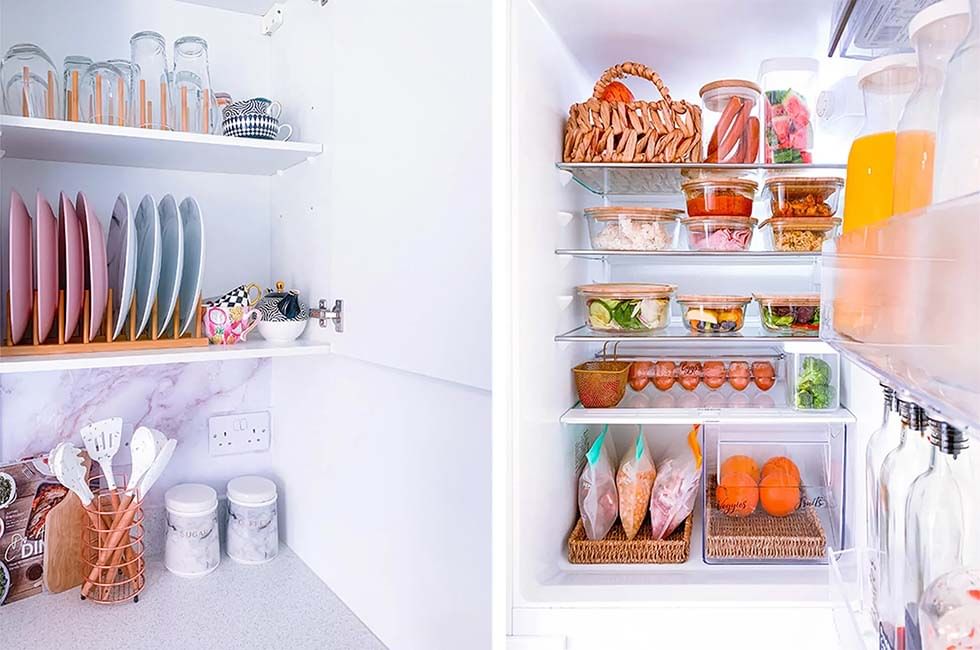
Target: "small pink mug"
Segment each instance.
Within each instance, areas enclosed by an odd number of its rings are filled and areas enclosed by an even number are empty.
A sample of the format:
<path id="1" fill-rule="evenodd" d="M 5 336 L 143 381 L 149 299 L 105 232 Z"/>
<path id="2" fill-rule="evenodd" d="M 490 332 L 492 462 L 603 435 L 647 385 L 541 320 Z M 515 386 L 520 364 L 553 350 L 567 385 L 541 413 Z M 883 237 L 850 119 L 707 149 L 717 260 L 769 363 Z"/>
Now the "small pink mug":
<path id="1" fill-rule="evenodd" d="M 255 309 L 232 308 L 221 306 L 211 306 L 206 308 L 203 319 L 206 336 L 212 344 L 222 344 L 227 345 L 246 341 L 248 333 L 256 327 L 261 318 L 261 313 Z M 241 318 L 235 318 L 232 313 L 233 309 L 242 310 Z"/>

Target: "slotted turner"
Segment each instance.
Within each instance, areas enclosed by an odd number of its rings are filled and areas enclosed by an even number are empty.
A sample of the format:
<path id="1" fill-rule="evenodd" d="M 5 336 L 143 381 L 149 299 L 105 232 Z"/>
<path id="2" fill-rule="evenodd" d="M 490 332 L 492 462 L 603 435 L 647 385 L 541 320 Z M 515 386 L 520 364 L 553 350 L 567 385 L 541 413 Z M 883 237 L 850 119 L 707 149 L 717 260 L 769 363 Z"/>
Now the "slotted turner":
<path id="1" fill-rule="evenodd" d="M 112 461 L 119 448 L 122 429 L 122 417 L 115 417 L 92 423 L 82 428 L 80 434 L 89 455 L 101 468 L 106 480 L 107 485 L 111 491 L 117 489 L 112 469 Z"/>

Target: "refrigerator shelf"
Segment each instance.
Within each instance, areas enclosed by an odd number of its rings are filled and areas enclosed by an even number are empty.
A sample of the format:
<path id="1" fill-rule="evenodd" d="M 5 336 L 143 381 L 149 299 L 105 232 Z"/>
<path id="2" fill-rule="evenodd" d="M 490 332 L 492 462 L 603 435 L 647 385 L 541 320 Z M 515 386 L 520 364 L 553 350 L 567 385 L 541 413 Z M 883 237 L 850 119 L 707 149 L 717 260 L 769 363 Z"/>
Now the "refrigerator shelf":
<path id="1" fill-rule="evenodd" d="M 680 193 L 681 183 L 689 178 L 700 176 L 702 172 L 736 172 L 740 175 L 762 182 L 770 171 L 820 174 L 846 169 L 846 164 L 729 164 L 707 163 L 564 163 L 560 162 L 555 164 L 566 179 L 573 179 L 584 188 L 597 195 L 676 195 Z"/>
<path id="2" fill-rule="evenodd" d="M 715 334 L 709 335 L 692 333 L 678 321 L 662 331 L 648 334 L 618 334 L 592 331 L 586 324 L 554 337 L 556 342 L 570 342 L 603 343 L 609 342 L 678 343 L 688 344 L 694 342 L 703 347 L 729 347 L 746 343 L 769 343 L 780 344 L 788 341 L 801 342 L 812 342 L 819 347 L 821 344 L 820 340 L 813 336 L 780 335 L 767 332 L 758 321 L 747 321 L 741 331 L 729 334 Z"/>
<path id="3" fill-rule="evenodd" d="M 559 256 L 607 262 L 611 264 L 688 264 L 719 265 L 723 266 L 768 264 L 810 266 L 819 264 L 821 252 L 802 253 L 771 251 L 721 252 L 699 251 L 622 251 L 583 249 L 556 249 L 555 254 Z"/>
<path id="4" fill-rule="evenodd" d="M 846 408 L 804 411 L 787 407 L 767 408 L 629 408 L 618 407 L 605 409 L 585 408 L 578 404 L 565 412 L 559 419 L 562 424 L 596 425 L 601 424 L 620 425 L 643 424 L 673 424 L 728 423 L 756 424 L 792 421 L 797 424 L 855 424 L 856 417 Z"/>

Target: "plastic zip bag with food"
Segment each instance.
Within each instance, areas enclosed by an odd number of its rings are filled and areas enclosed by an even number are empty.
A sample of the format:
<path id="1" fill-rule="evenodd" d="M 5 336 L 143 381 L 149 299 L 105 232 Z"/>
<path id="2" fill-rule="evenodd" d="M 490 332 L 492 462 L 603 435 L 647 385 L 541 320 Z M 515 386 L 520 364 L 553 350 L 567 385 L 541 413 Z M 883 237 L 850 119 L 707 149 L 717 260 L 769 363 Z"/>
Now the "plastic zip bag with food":
<path id="1" fill-rule="evenodd" d="M 643 435 L 642 426 L 639 426 L 638 436 L 622 458 L 616 477 L 619 503 L 619 512 L 626 538 L 631 540 L 636 536 L 645 518 L 657 472 Z"/>
<path id="2" fill-rule="evenodd" d="M 700 425 L 694 425 L 688 436 L 689 452 L 685 451 L 682 455 L 669 458 L 659 464 L 651 496 L 650 507 L 652 533 L 653 539 L 663 539 L 670 535 L 692 512 L 699 490 L 701 475 L 702 455 L 698 437 Z"/>
<path id="3" fill-rule="evenodd" d="M 605 425 L 586 455 L 586 463 L 580 475 L 578 487 L 578 499 L 579 509 L 587 537 L 591 540 L 600 540 L 604 538 L 617 520 L 618 514 L 618 498 L 615 479 L 615 469 L 610 459 L 610 451 L 605 443 L 609 425 Z"/>

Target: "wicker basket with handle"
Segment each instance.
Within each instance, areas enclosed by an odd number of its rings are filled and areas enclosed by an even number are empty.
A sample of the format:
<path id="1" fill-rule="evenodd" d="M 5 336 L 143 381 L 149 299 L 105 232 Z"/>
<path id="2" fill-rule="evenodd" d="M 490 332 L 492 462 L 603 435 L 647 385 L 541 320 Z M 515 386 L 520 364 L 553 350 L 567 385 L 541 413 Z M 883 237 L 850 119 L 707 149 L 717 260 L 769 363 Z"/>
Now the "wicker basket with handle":
<path id="1" fill-rule="evenodd" d="M 593 95 L 586 102 L 571 105 L 564 135 L 563 158 L 564 162 L 608 162 L 653 163 L 701 162 L 703 158 L 701 143 L 702 125 L 700 107 L 684 101 L 672 101 L 668 88 L 658 74 L 647 66 L 633 62 L 626 62 L 606 70 L 595 85 Z M 601 99 L 608 85 L 627 74 L 649 80 L 656 87 L 662 98 L 657 101 L 605 101 Z"/>

